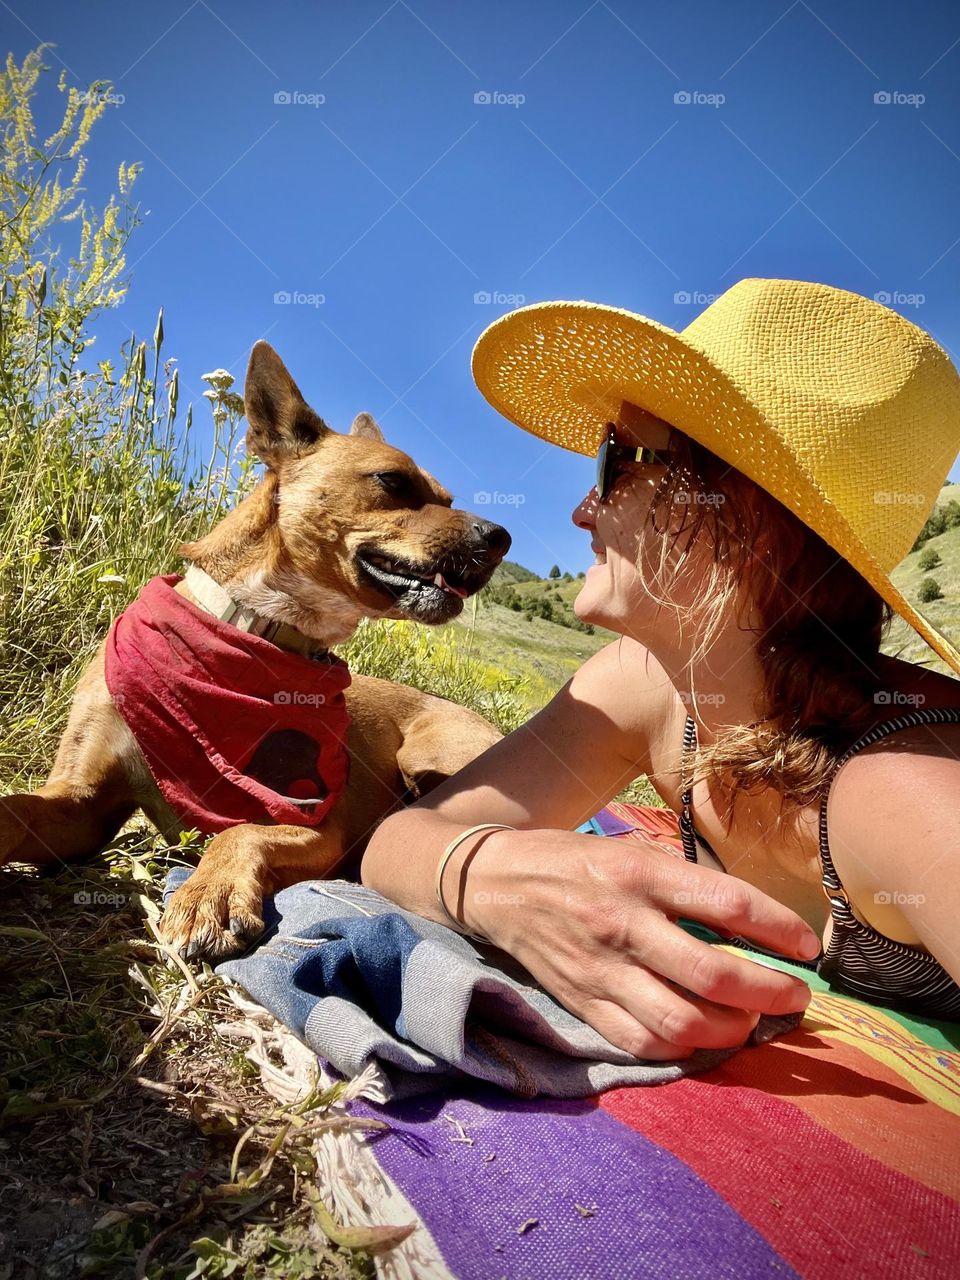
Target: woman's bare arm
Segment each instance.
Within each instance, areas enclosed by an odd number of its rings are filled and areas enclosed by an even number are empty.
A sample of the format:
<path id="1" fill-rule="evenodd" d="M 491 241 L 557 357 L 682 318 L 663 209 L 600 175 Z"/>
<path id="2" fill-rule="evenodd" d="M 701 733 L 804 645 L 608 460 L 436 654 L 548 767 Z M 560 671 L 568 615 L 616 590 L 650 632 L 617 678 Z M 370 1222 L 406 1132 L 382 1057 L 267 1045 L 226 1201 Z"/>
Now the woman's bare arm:
<path id="1" fill-rule="evenodd" d="M 607 647 L 588 662 L 544 711 L 411 808 L 388 818 L 373 836 L 361 864 L 362 881 L 411 911 L 447 923 L 434 894 L 435 872 L 446 844 L 475 823 L 500 822 L 519 829 L 470 836 L 456 851 L 444 874 L 445 901 L 469 931 L 480 931 L 517 958 L 550 993 L 613 1042 L 638 1057 L 665 1059 L 683 1056 L 698 1048 L 741 1044 L 762 1012 L 782 1013 L 804 1009 L 811 993 L 800 980 L 696 940 L 675 923 L 681 914 L 803 959 L 819 952 L 819 940 L 796 914 L 741 880 L 672 858 L 654 843 L 600 839 L 571 831 L 645 768 L 649 738 L 667 707 L 667 692 L 655 684 L 655 664 L 638 644 L 624 640 Z"/>
<path id="2" fill-rule="evenodd" d="M 649 735 L 664 697 L 662 671 L 641 645 L 627 639 L 611 643 L 588 660 L 542 711 L 416 804 L 386 820 L 371 837 L 361 865 L 362 881 L 411 911 L 442 921 L 433 888 L 436 865 L 447 843 L 462 830 L 479 823 L 498 822 L 519 828 L 576 828 L 646 769 Z"/>

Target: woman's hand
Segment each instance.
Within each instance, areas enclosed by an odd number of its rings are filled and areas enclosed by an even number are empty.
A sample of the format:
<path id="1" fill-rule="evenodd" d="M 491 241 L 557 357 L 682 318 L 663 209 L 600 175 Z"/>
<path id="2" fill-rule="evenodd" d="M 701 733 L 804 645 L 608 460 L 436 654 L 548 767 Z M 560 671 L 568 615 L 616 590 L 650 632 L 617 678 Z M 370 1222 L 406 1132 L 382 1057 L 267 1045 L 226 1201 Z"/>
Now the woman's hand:
<path id="1" fill-rule="evenodd" d="M 499 831 L 470 842 L 458 908 L 469 929 L 481 931 L 519 960 L 552 996 L 617 1046 L 639 1058 L 662 1060 L 684 1057 L 701 1047 L 736 1047 L 746 1039 L 762 1013 L 785 1014 L 804 1010 L 811 996 L 807 985 L 793 976 L 724 951 L 692 937 L 674 922 L 681 915 L 726 934 L 741 935 L 781 954 L 809 960 L 820 950 L 818 938 L 798 915 L 741 880 L 673 858 L 655 843 L 606 839 L 558 830 Z M 453 876 L 447 901 L 454 902 Z"/>

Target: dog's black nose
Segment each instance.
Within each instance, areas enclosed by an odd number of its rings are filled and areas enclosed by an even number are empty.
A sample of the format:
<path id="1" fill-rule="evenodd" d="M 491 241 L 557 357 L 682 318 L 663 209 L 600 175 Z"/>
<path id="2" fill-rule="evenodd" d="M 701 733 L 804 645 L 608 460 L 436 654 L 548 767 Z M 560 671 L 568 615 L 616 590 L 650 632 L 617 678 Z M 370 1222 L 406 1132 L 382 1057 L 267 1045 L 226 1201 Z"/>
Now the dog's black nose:
<path id="1" fill-rule="evenodd" d="M 483 548 L 504 556 L 512 543 L 511 535 L 505 528 L 492 522 L 480 520 L 474 520 L 472 530 Z"/>

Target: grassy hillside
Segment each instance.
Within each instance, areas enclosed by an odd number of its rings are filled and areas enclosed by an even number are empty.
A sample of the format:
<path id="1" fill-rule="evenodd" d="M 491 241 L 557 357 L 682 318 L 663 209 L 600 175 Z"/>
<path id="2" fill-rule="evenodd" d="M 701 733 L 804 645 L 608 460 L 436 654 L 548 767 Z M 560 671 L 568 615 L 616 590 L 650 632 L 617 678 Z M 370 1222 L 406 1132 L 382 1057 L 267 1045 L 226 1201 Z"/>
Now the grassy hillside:
<path id="1" fill-rule="evenodd" d="M 574 615 L 572 603 L 582 585 L 582 579 L 542 579 L 525 567 L 506 560 L 498 569 L 490 586 L 465 608 L 464 614 L 450 627 L 425 631 L 425 638 L 434 645 L 451 645 L 456 653 L 485 668 L 491 689 L 504 688 L 526 708 L 528 716 L 543 706 L 587 658 L 616 636 L 600 627 L 583 628 Z M 542 612 L 553 616 L 537 616 Z"/>
<path id="2" fill-rule="evenodd" d="M 919 611 L 939 630 L 960 646 L 960 527 L 953 527 L 925 542 L 922 550 L 911 552 L 893 572 L 892 578 L 896 586 Z M 909 625 L 899 618 L 895 618 L 883 646 L 883 651 L 952 675 L 952 669 L 935 655 Z M 917 599 L 921 580 L 931 576 L 939 585 L 943 593 L 943 599 L 923 603 Z M 953 502 L 960 502 L 960 483 L 943 486 L 937 504 L 939 508 Z M 934 549 L 941 558 L 941 564 L 930 571 L 921 570 L 919 563 L 923 549 Z"/>

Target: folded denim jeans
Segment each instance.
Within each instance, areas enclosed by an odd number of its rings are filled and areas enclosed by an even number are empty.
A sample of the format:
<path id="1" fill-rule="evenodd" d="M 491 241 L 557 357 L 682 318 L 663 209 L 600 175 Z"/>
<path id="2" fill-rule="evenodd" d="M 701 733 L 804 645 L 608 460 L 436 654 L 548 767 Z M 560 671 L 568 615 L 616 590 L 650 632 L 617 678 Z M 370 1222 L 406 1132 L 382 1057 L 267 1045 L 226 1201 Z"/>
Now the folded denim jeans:
<path id="1" fill-rule="evenodd" d="M 237 984 L 318 1054 L 335 1071 L 348 1079 L 376 1061 L 389 1099 L 440 1089 L 467 1076 L 493 1083 L 518 1096 L 584 1097 L 615 1086 L 663 1083 L 716 1067 L 737 1049 L 699 1050 L 687 1058 L 671 1062 L 642 1061 L 621 1050 L 556 1002 L 510 954 L 402 909 L 372 889 L 346 880 L 311 880 L 292 885 L 264 903 L 265 933 L 249 953 L 217 964 L 217 974 Z M 761 1043 L 797 1027 L 801 1015 L 762 1017 L 746 1044 Z M 177 867 L 167 875 L 165 902 L 191 872 Z"/>

